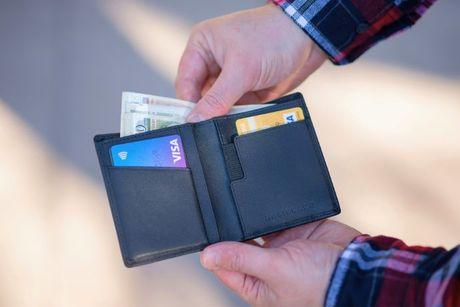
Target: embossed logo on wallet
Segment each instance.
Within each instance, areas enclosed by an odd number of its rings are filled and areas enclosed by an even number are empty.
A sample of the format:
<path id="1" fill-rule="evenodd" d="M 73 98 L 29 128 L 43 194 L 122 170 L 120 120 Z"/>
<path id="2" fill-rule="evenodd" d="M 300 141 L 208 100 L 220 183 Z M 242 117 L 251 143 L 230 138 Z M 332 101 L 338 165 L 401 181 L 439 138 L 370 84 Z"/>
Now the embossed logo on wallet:
<path id="1" fill-rule="evenodd" d="M 264 218 L 266 222 L 271 222 L 275 220 L 279 220 L 279 219 L 288 217 L 292 215 L 298 214 L 300 212 L 305 211 L 311 209 L 314 205 L 314 204 L 311 200 L 307 203 L 300 207 L 285 209 L 278 212 L 274 214 L 266 216 Z"/>

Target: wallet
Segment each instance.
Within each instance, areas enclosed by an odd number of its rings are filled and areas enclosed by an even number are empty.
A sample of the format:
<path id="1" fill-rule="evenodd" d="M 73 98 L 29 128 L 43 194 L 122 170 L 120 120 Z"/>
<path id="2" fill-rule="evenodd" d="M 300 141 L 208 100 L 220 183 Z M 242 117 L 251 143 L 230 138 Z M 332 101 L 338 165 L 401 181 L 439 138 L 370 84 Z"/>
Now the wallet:
<path id="1" fill-rule="evenodd" d="M 341 213 L 336 195 L 305 101 L 299 92 L 270 102 L 271 106 L 242 113 L 228 115 L 193 124 L 189 123 L 122 137 L 118 133 L 97 135 L 94 139 L 96 149 L 124 262 L 127 268 L 199 251 L 211 244 L 221 241 L 244 241 L 285 229 L 329 217 Z M 185 168 L 113 166 L 109 148 L 115 145 L 165 136 L 180 135 L 187 163 Z M 293 108 L 301 107 L 305 119 L 291 123 L 277 126 L 238 136 L 235 123 L 237 119 Z"/>

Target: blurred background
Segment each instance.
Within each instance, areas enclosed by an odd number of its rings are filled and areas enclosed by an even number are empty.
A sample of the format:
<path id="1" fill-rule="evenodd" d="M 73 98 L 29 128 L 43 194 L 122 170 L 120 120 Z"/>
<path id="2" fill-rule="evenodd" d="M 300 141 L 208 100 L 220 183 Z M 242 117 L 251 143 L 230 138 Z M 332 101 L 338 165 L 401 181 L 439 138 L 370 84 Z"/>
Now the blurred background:
<path id="1" fill-rule="evenodd" d="M 263 0 L 210 1 L 148 0 L 59 0 L 0 0 L 0 306 L 244 306 L 243 302 L 217 282 L 213 276 L 200 267 L 197 253 L 132 269 L 123 266 L 92 140 L 95 134 L 119 131 L 121 92 L 127 90 L 174 97 L 173 82 L 178 62 L 192 25 L 205 19 L 264 4 Z M 438 1 L 415 28 L 378 45 L 353 65 L 338 67 L 328 64 L 298 88 L 306 98 L 343 210 L 338 219 L 366 233 L 397 236 L 412 244 L 452 247 L 460 242 L 460 44 L 459 2 L 451 0 Z"/>

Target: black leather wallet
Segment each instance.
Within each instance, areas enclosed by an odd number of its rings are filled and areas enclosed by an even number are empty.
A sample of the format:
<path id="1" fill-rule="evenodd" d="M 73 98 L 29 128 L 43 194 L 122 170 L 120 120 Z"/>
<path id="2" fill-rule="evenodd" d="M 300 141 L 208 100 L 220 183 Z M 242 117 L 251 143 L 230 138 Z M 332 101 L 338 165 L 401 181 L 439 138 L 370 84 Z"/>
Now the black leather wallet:
<path id="1" fill-rule="evenodd" d="M 340 213 L 338 201 L 306 106 L 301 93 L 296 93 L 271 102 L 273 106 L 238 114 L 224 116 L 194 124 L 185 124 L 119 138 L 119 134 L 96 135 L 94 140 L 125 265 L 131 267 L 202 250 L 207 245 L 221 241 L 243 241 L 291 227 L 329 217 Z M 110 149 L 113 145 L 174 134 L 181 135 L 188 168 L 126 167 L 116 167 L 112 165 Z M 304 113 L 304 120 L 238 136 L 235 124 L 237 119 L 294 107 L 300 107 Z"/>

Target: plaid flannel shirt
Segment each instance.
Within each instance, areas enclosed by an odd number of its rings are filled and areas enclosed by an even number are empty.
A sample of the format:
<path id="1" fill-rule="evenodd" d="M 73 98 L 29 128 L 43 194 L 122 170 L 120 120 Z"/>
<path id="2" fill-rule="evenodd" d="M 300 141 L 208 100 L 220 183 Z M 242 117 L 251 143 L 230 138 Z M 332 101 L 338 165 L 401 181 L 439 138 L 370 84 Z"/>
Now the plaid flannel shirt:
<path id="1" fill-rule="evenodd" d="M 371 237 L 363 235 L 356 238 L 345 250 L 338 261 L 330 283 L 325 303 L 326 306 L 434 306 L 460 306 L 460 246 L 448 251 L 442 248 L 433 248 L 416 246 L 410 248 L 398 239 L 383 236 Z"/>
<path id="2" fill-rule="evenodd" d="M 359 236 L 346 248 L 339 259 L 330 283 L 325 302 L 327 306 L 460 306 L 460 246 L 448 251 L 442 248 L 409 247 L 397 239 L 381 236 L 377 237 Z M 377 42 L 411 26 L 422 16 L 436 0 L 271 0 L 282 8 L 330 57 L 335 64 L 344 64 L 352 62 Z"/>
<path id="3" fill-rule="evenodd" d="M 352 62 L 368 49 L 379 41 L 411 26 L 417 21 L 436 0 L 316 0 L 271 0 L 285 11 L 329 56 L 335 64 L 344 64 Z"/>

